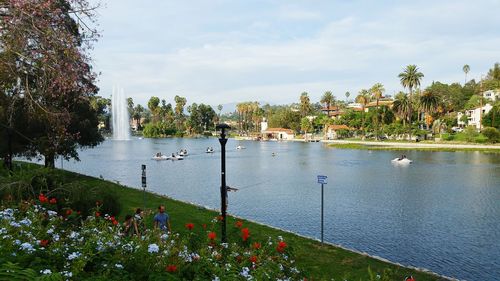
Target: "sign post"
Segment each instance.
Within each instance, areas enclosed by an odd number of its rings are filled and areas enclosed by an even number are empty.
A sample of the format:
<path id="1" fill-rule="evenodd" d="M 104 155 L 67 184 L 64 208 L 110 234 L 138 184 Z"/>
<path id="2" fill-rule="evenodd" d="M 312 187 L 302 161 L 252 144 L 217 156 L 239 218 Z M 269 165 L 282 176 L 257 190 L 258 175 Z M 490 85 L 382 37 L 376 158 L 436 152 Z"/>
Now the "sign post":
<path id="1" fill-rule="evenodd" d="M 321 185 L 321 242 L 323 245 L 324 241 L 324 184 L 327 184 L 327 176 L 322 175 L 318 175 L 317 177 L 319 185 L 320 183 Z"/>
<path id="2" fill-rule="evenodd" d="M 146 182 L 146 165 L 144 164 L 142 164 L 142 175 L 141 179 L 143 191 L 143 210 L 145 210 L 146 201 L 145 190 L 147 185 Z"/>

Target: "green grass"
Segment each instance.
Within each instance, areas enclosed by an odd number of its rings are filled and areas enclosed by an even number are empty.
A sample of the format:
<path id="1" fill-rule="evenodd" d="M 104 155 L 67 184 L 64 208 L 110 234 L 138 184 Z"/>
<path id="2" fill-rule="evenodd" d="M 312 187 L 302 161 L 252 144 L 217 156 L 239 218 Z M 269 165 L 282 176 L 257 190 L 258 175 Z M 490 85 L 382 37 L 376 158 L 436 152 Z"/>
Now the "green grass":
<path id="1" fill-rule="evenodd" d="M 464 152 L 473 152 L 475 151 L 487 153 L 500 153 L 500 149 L 486 148 L 457 148 L 435 147 L 401 147 L 393 146 L 375 145 L 352 143 L 332 143 L 327 145 L 332 148 L 343 149 L 371 150 L 401 151 L 430 151 L 453 152 L 461 151 Z"/>
<path id="2" fill-rule="evenodd" d="M 249 228 L 253 241 L 266 241 L 269 236 L 276 237 L 280 235 L 292 247 L 298 266 L 305 271 L 310 280 L 352 280 L 368 280 L 368 266 L 374 273 L 381 273 L 386 269 L 390 269 L 393 280 L 403 280 L 404 276 L 412 274 L 418 281 L 437 280 L 446 280 L 434 275 L 395 265 L 337 247 L 329 245 L 322 246 L 318 241 L 306 238 L 290 233 L 249 221 L 243 220 L 245 226 Z M 198 227 L 211 221 L 218 213 L 201 207 L 186 203 L 163 196 L 156 195 L 151 193 L 146 193 L 146 211 L 154 212 L 159 204 L 164 204 L 170 216 L 173 230 L 182 234 L 187 232 L 184 225 L 188 222 L 192 222 Z M 117 195 L 122 204 L 122 210 L 118 220 L 123 221 L 125 215 L 133 213 L 136 208 L 143 208 L 143 195 L 142 191 L 123 186 L 107 181 L 62 170 L 53 170 L 48 173 L 53 173 L 67 183 L 77 183 L 84 186 L 97 187 L 111 191 Z M 228 220 L 229 239 L 239 239 L 233 226 L 237 219 L 230 216 Z M 32 170 L 41 168 L 35 164 L 22 164 L 21 168 L 27 173 Z M 0 176 L 6 176 L 5 170 L 0 169 Z"/>

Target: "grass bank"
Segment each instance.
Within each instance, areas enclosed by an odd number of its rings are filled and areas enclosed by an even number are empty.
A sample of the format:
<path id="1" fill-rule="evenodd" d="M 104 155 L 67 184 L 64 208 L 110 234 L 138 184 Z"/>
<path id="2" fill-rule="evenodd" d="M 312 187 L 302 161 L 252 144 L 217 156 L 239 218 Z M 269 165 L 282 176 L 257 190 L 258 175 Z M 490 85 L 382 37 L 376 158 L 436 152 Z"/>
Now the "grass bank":
<path id="1" fill-rule="evenodd" d="M 407 146 L 398 146 L 386 145 L 378 143 L 371 144 L 367 143 L 366 144 L 354 143 L 331 143 L 327 145 L 332 148 L 343 149 L 373 150 L 399 151 L 410 151 L 408 150 L 417 151 L 430 151 L 453 152 L 460 152 L 458 151 L 467 152 L 473 152 L 475 151 L 487 153 L 496 153 L 500 154 L 500 149 L 475 147 L 474 148 L 452 147 L 429 147 Z"/>
<path id="2" fill-rule="evenodd" d="M 385 271 L 392 280 L 403 280 L 404 276 L 413 275 L 418 281 L 437 280 L 447 280 L 432 274 L 396 265 L 364 255 L 330 245 L 323 246 L 317 241 L 253 222 L 243 220 L 246 227 L 250 229 L 252 238 L 258 241 L 266 241 L 269 236 L 282 236 L 293 249 L 297 264 L 306 274 L 310 280 L 355 280 L 368 280 L 368 268 L 370 267 L 372 272 L 380 274 Z M 187 235 L 188 231 L 185 227 L 186 223 L 191 222 L 199 226 L 212 220 L 219 213 L 198 206 L 150 193 L 146 193 L 146 210 L 154 211 L 158 205 L 162 204 L 166 205 L 167 211 L 172 219 L 172 227 L 175 232 Z M 107 181 L 66 171 L 56 169 L 46 172 L 53 174 L 67 183 L 72 183 L 89 188 L 93 187 L 109 191 L 117 195 L 122 207 L 119 221 L 123 221 L 125 214 L 131 214 L 138 207 L 143 208 L 143 193 L 139 190 L 123 186 Z M 25 175 L 33 174 L 42 167 L 32 164 L 21 164 L 20 168 Z M 238 238 L 239 232 L 230 232 L 229 240 Z M 238 218 L 229 217 L 228 226 L 234 225 Z M 8 182 L 5 171 L 0 176 L 4 177 L 3 182 Z M 148 221 L 150 228 L 152 222 Z"/>

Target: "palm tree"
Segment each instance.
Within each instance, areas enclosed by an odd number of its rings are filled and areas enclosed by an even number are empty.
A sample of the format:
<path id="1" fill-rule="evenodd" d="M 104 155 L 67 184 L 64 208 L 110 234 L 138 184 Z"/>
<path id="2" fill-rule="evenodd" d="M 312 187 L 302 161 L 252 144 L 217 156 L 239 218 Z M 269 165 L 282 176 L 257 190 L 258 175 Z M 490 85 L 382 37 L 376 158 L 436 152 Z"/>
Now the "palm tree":
<path id="1" fill-rule="evenodd" d="M 411 108 L 412 92 L 413 88 L 421 86 L 420 85 L 421 80 L 424 76 L 424 74 L 418 71 L 418 67 L 415 65 L 408 65 L 404 70 L 404 71 L 397 76 L 400 78 L 400 82 L 404 88 L 408 88 L 409 90 L 409 94 L 410 104 L 408 116 L 409 118 L 409 138 L 411 141 L 411 131 L 412 121 L 411 123 L 412 115 L 412 106 Z"/>
<path id="2" fill-rule="evenodd" d="M 356 102 L 361 104 L 362 108 L 362 122 L 361 126 L 363 130 L 363 136 L 365 136 L 364 119 L 365 107 L 368 103 L 370 99 L 369 93 L 368 90 L 364 89 L 362 89 L 356 98 Z"/>
<path id="3" fill-rule="evenodd" d="M 376 139 L 378 139 L 379 119 L 378 113 L 379 109 L 379 101 L 382 97 L 384 92 L 385 92 L 384 86 L 380 83 L 376 83 L 370 88 L 371 97 L 376 100 L 377 113 L 376 116 Z"/>
<path id="4" fill-rule="evenodd" d="M 426 118 L 426 122 L 427 130 L 429 130 L 429 125 L 430 121 L 428 122 L 430 114 L 436 112 L 438 104 L 439 104 L 439 98 L 434 92 L 430 91 L 425 91 L 419 98 L 419 105 L 423 112 L 424 111 L 427 116 Z"/>
<path id="5" fill-rule="evenodd" d="M 300 98 L 300 108 L 301 116 L 304 117 L 308 115 L 310 113 L 311 109 L 310 99 L 307 92 L 302 92 Z"/>
<path id="6" fill-rule="evenodd" d="M 399 92 L 395 97 L 393 104 L 392 110 L 393 110 L 395 114 L 403 120 L 403 124 L 404 126 L 408 118 L 408 114 L 410 110 L 410 102 L 407 95 L 403 92 Z"/>
<path id="7" fill-rule="evenodd" d="M 345 94 L 346 98 L 346 102 L 348 102 L 348 99 L 350 95 L 350 93 L 348 90 Z"/>
<path id="8" fill-rule="evenodd" d="M 320 102 L 325 104 L 327 111 L 327 115 L 329 118 L 329 114 L 331 105 L 335 103 L 335 98 L 333 95 L 331 91 L 326 91 L 323 95 L 320 101 Z"/>
<path id="9" fill-rule="evenodd" d="M 465 74 L 465 81 L 464 86 L 467 82 L 467 74 L 468 74 L 470 70 L 470 66 L 466 64 L 463 66 L 463 71 Z"/>

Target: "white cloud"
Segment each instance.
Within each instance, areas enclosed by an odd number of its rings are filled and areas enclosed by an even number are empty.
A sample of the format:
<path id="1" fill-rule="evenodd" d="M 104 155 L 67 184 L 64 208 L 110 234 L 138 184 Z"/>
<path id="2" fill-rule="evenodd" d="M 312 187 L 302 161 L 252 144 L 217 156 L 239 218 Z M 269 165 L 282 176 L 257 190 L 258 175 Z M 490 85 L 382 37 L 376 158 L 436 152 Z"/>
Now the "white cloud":
<path id="1" fill-rule="evenodd" d="M 492 15 L 495 8 L 500 8 L 500 3 L 486 1 L 490 6 L 464 1 L 445 1 L 437 3 L 430 2 L 407 5 L 383 6 L 374 11 L 339 11 L 335 14 L 326 9 L 319 13 L 300 6 L 277 7 L 271 14 L 269 7 L 257 7 L 241 18 L 245 24 L 233 25 L 235 14 L 228 15 L 230 19 L 217 20 L 224 15 L 207 13 L 210 20 L 198 18 L 204 16 L 204 10 L 197 11 L 182 5 L 179 11 L 190 13 L 175 16 L 184 20 L 163 19 L 155 17 L 151 24 L 143 17 L 139 27 L 130 26 L 126 37 L 120 38 L 113 35 L 116 31 L 111 19 L 107 19 L 104 28 L 109 27 L 112 34 L 104 33 L 113 39 L 97 47 L 96 54 L 97 68 L 102 71 L 101 88 L 109 93 L 113 84 L 120 83 L 133 98 L 144 104 L 152 94 L 172 100 L 175 94 L 186 96 L 189 102 L 203 102 L 213 104 L 247 100 L 262 100 L 281 103 L 296 101 L 301 91 L 307 91 L 316 99 L 326 90 L 332 90 L 342 100 L 346 91 L 350 91 L 352 96 L 362 88 L 377 82 L 383 83 L 390 94 L 401 89 L 396 75 L 408 64 L 417 64 L 425 74 L 424 86 L 435 80 L 446 82 L 462 81 L 463 75 L 461 69 L 464 63 L 471 65 L 470 77 L 478 77 L 500 57 L 499 45 L 500 41 L 499 31 L 491 27 L 500 25 L 500 20 Z M 227 7 L 232 14 L 239 7 Z M 305 29 L 304 22 L 315 22 Z M 152 31 L 148 30 L 149 25 L 154 26 Z M 447 10 L 453 14 L 443 15 Z"/>

